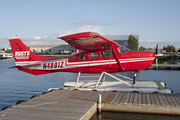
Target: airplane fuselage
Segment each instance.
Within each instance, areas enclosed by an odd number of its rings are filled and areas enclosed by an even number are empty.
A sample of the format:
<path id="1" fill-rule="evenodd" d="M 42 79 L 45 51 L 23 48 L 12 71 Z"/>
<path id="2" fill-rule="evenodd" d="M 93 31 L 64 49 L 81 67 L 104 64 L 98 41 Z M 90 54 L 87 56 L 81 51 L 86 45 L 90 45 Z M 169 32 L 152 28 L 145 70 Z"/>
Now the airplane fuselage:
<path id="1" fill-rule="evenodd" d="M 22 68 L 20 68 L 21 70 L 25 69 L 36 70 L 37 74 L 39 73 L 37 72 L 38 70 L 41 74 L 41 71 L 46 72 L 72 72 L 91 73 L 97 73 L 106 72 L 111 73 L 116 72 L 135 71 L 139 71 L 146 68 L 150 67 L 153 61 L 155 56 L 154 55 L 152 52 L 136 51 L 128 51 L 123 54 L 120 55 L 119 53 L 118 57 L 120 58 L 118 58 L 121 64 L 124 69 L 119 69 L 118 65 L 114 57 L 111 53 L 108 55 L 107 56 L 102 54 L 103 51 L 99 51 L 89 52 L 85 51 L 87 52 L 83 52 L 73 55 L 66 59 L 57 59 L 44 61 L 38 62 L 33 61 L 33 63 L 30 62 L 30 64 L 36 64 L 40 63 L 40 65 L 34 66 L 30 66 Z M 104 50 L 108 52 L 112 50 Z"/>

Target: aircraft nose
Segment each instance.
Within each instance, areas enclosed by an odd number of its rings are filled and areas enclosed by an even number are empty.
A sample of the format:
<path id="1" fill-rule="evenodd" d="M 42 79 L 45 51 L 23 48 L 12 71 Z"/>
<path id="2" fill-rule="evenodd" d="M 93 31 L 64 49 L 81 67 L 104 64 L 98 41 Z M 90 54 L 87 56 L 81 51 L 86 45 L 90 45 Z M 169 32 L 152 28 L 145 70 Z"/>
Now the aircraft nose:
<path id="1" fill-rule="evenodd" d="M 151 52 L 149 52 L 148 56 L 154 58 L 155 58 L 155 54 Z"/>
<path id="2" fill-rule="evenodd" d="M 155 54 L 153 53 L 150 54 L 151 57 L 155 57 Z"/>

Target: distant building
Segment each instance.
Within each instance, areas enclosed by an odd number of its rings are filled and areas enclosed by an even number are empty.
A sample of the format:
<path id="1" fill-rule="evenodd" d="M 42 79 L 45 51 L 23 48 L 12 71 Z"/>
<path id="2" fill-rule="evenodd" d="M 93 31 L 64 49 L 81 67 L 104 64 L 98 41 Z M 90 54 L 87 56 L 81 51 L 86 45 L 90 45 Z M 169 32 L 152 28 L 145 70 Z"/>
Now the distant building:
<path id="1" fill-rule="evenodd" d="M 104 36 L 107 37 L 107 38 L 114 41 L 120 45 L 122 45 L 126 47 L 128 47 L 128 43 L 129 35 L 108 35 Z M 138 41 L 139 43 L 139 35 L 133 35 Z"/>
<path id="2" fill-rule="evenodd" d="M 74 47 L 73 47 L 70 45 L 66 43 L 37 43 L 35 44 L 31 46 L 30 45 L 30 50 L 34 52 L 34 53 L 43 54 L 70 54 L 75 51 Z"/>

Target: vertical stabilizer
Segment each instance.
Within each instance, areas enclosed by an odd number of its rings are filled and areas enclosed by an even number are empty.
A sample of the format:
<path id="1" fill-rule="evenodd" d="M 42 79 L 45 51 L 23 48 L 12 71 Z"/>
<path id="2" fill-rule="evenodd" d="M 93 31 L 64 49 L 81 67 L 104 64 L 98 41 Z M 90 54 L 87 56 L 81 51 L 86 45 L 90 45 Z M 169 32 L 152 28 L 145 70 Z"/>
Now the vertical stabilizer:
<path id="1" fill-rule="evenodd" d="M 33 64 L 31 63 L 42 61 L 55 59 L 53 58 L 48 57 L 40 56 L 32 52 L 18 37 L 12 37 L 14 38 L 9 38 L 9 40 L 12 50 L 14 59 L 17 66 L 20 65 L 24 65 Z"/>

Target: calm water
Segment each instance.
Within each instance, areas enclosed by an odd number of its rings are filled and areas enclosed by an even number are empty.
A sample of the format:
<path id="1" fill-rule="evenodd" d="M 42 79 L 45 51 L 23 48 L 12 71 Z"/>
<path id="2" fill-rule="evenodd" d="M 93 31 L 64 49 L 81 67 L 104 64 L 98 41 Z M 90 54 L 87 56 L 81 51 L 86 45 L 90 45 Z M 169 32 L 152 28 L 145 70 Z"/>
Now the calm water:
<path id="1" fill-rule="evenodd" d="M 3 107 L 8 106 L 10 106 L 15 105 L 18 100 L 27 100 L 31 98 L 31 96 L 36 95 L 40 95 L 44 92 L 47 92 L 48 87 L 49 88 L 63 88 L 63 84 L 64 82 L 73 81 L 77 78 L 77 73 L 66 73 L 61 72 L 49 74 L 44 75 L 36 76 L 23 72 L 20 71 L 15 68 L 11 69 L 6 69 L 13 66 L 15 66 L 14 60 L 0 60 L 0 111 Z M 149 81 L 155 80 L 159 80 L 164 82 L 167 84 L 167 88 L 171 89 L 176 93 L 180 93 L 180 71 L 170 70 L 159 70 L 157 75 L 157 70 L 142 70 L 141 72 L 137 74 L 137 80 L 151 80 Z M 120 74 L 133 78 L 133 74 L 130 72 L 125 72 Z"/>

